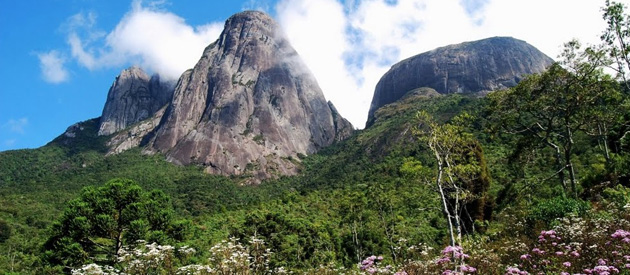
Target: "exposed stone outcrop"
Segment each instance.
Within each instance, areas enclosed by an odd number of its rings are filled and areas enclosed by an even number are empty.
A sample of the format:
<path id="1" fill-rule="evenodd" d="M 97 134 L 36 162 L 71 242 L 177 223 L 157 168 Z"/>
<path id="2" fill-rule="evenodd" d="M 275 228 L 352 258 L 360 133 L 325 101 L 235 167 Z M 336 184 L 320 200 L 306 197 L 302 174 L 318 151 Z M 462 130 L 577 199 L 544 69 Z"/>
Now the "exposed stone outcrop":
<path id="1" fill-rule="evenodd" d="M 100 121 L 98 135 L 110 135 L 151 117 L 161 108 L 165 106 L 171 99 L 173 91 L 172 84 L 167 83 L 160 81 L 158 74 L 150 77 L 142 70 L 136 66 L 122 71 L 110 88 Z"/>
<path id="2" fill-rule="evenodd" d="M 136 147 L 141 146 L 146 137 L 151 134 L 158 125 L 167 107 L 166 105 L 159 110 L 150 118 L 135 124 L 124 130 L 115 133 L 106 143 L 108 150 L 107 155 L 117 154 Z"/>
<path id="3" fill-rule="evenodd" d="M 255 181 L 279 175 L 289 175 L 297 172 L 296 162 L 299 154 L 310 154 L 347 136 L 352 126 L 327 103 L 315 79 L 285 37 L 277 23 L 266 14 L 254 10 L 235 14 L 226 21 L 224 30 L 217 41 L 206 48 L 201 58 L 194 68 L 185 72 L 178 81 L 172 100 L 147 146 L 146 151 L 164 153 L 169 161 L 183 165 L 193 164 L 205 166 L 208 172 L 229 175 L 251 175 Z"/>
<path id="4" fill-rule="evenodd" d="M 486 39 L 443 47 L 411 57 L 396 64 L 381 78 L 376 87 L 368 116 L 367 127 L 372 124 L 375 111 L 385 105 L 396 101 L 412 90 L 423 87 L 430 87 L 442 94 L 452 93 L 483 94 L 491 91 L 514 86 L 522 79 L 524 75 L 542 72 L 552 64 L 553 60 L 526 42 L 508 37 L 494 37 Z"/>
<path id="5" fill-rule="evenodd" d="M 354 132 L 354 128 L 352 124 L 346 119 L 340 115 L 335 107 L 332 102 L 328 101 L 328 104 L 332 114 L 335 128 L 335 140 L 340 141 L 344 140 L 351 136 Z"/>

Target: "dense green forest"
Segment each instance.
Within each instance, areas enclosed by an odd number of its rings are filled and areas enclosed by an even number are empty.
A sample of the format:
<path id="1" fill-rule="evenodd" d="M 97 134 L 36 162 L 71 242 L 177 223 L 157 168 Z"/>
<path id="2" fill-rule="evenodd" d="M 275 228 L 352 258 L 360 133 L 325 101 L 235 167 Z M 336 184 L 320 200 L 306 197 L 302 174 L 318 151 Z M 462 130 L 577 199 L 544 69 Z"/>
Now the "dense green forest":
<path id="1" fill-rule="evenodd" d="M 400 100 L 376 111 L 374 125 L 313 155 L 301 156 L 300 175 L 268 180 L 257 186 L 243 185 L 245 178 L 207 175 L 197 166 L 182 167 L 166 162 L 162 155 L 144 155 L 139 148 L 106 157 L 106 137 L 96 136 L 98 119 L 81 122 L 82 129 L 72 138 L 63 135 L 41 148 L 0 152 L 0 274 L 251 274 L 284 273 L 337 274 L 341 273 L 404 274 L 630 274 L 630 83 L 625 79 L 630 65 L 630 17 L 622 4 L 608 1 L 602 12 L 608 24 L 599 46 L 582 47 L 578 41 L 568 41 L 559 62 L 542 74 L 529 76 L 515 87 L 481 98 L 455 94 L 438 95 L 428 89 L 415 90 Z"/>

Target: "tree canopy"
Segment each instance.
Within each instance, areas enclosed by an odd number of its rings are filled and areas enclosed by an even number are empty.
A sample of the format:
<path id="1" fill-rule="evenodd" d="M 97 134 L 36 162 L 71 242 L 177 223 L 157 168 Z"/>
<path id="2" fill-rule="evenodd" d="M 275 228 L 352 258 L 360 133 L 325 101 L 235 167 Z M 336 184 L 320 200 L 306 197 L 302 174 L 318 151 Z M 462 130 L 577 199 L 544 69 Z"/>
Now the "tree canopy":
<path id="1" fill-rule="evenodd" d="M 138 240 L 156 241 L 160 243 L 167 243 L 185 238 L 186 222 L 176 222 L 169 197 L 159 190 L 147 192 L 131 180 L 123 179 L 113 179 L 100 188 L 88 187 L 83 189 L 79 198 L 69 201 L 63 215 L 53 226 L 52 235 L 45 244 L 46 255 L 49 262 L 66 266 L 77 266 L 87 262 L 102 262 L 111 263 L 115 261 L 123 245 L 131 244 Z"/>

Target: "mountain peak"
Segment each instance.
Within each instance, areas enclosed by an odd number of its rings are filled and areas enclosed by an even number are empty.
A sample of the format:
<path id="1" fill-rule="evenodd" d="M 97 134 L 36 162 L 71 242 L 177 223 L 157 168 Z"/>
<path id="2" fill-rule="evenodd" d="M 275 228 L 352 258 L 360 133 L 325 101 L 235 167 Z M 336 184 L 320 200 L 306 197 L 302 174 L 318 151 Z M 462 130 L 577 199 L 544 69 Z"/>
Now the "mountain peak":
<path id="1" fill-rule="evenodd" d="M 161 82 L 159 76 L 155 75 L 151 77 L 138 67 L 133 66 L 122 71 L 111 86 L 100 120 L 98 135 L 109 135 L 124 129 L 131 125 L 146 119 L 152 116 L 162 107 L 169 102 L 172 95 L 172 85 Z"/>
<path id="2" fill-rule="evenodd" d="M 248 175 L 255 182 L 272 177 L 297 173 L 299 155 L 314 153 L 319 149 L 345 137 L 352 127 L 329 106 L 315 79 L 285 37 L 277 23 L 267 14 L 256 11 L 246 11 L 234 15 L 226 21 L 225 28 L 217 41 L 206 48 L 196 66 L 182 75 L 175 89 L 172 100 L 147 144 L 147 151 L 164 153 L 169 161 L 184 165 L 199 165 L 205 167 L 208 172 L 227 175 Z"/>
<path id="3" fill-rule="evenodd" d="M 492 37 L 486 39 L 445 46 L 406 59 L 392 66 L 390 70 L 380 79 L 376 87 L 368 116 L 367 126 L 370 126 L 373 121 L 376 110 L 385 105 L 396 101 L 412 90 L 423 87 L 429 87 L 442 94 L 452 93 L 481 94 L 514 86 L 522 79 L 524 75 L 542 72 L 554 61 L 527 42 L 510 37 Z"/>
<path id="4" fill-rule="evenodd" d="M 139 67 L 135 65 L 123 70 L 120 74 L 119 77 L 124 78 L 134 77 L 141 78 L 150 78 L 146 72 Z"/>
<path id="5" fill-rule="evenodd" d="M 255 10 L 248 10 L 240 12 L 239 12 L 229 17 L 227 21 L 226 20 L 226 25 L 231 22 L 235 20 L 257 20 L 266 21 L 271 23 L 275 23 L 275 20 L 269 15 L 267 13 Z"/>

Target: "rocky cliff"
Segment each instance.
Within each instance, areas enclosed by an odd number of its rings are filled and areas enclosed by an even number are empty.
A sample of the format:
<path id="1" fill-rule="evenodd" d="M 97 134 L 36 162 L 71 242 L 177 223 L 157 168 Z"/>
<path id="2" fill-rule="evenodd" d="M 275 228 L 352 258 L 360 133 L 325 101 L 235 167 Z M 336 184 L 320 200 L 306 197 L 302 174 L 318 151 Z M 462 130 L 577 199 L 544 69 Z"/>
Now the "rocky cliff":
<path id="1" fill-rule="evenodd" d="M 137 67 L 132 67 L 122 71 L 116 79 L 108 92 L 107 100 L 102 113 L 98 133 L 100 135 L 110 135 L 151 117 L 161 108 L 165 106 L 171 99 L 173 91 L 173 85 L 165 82 L 160 81 L 160 77 L 156 75 L 149 77 L 144 71 Z"/>
<path id="2" fill-rule="evenodd" d="M 369 112 L 367 126 L 372 125 L 375 111 L 385 105 L 396 101 L 404 96 L 408 92 L 421 87 L 431 87 L 441 94 L 452 93 L 484 93 L 516 85 L 524 75 L 542 72 L 553 60 L 526 42 L 508 37 L 494 37 L 486 39 L 443 47 L 411 57 L 396 64 L 381 78 L 376 87 Z"/>
<path id="3" fill-rule="evenodd" d="M 297 173 L 298 155 L 309 154 L 348 136 L 352 129 L 351 125 L 337 113 L 333 106 L 328 104 L 315 79 L 285 37 L 277 23 L 265 13 L 249 11 L 234 15 L 226 21 L 224 30 L 217 41 L 206 48 L 196 66 L 182 75 L 176 85 L 172 100 L 147 143 L 146 151 L 164 153 L 169 161 L 183 165 L 191 164 L 204 166 L 208 172 L 229 175 L 251 175 L 255 180 Z"/>

